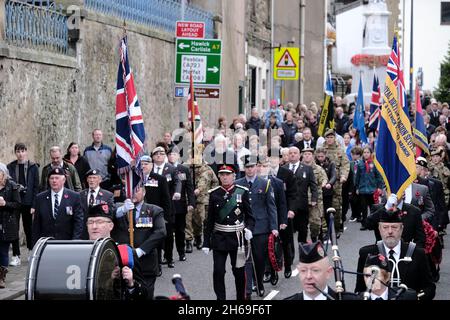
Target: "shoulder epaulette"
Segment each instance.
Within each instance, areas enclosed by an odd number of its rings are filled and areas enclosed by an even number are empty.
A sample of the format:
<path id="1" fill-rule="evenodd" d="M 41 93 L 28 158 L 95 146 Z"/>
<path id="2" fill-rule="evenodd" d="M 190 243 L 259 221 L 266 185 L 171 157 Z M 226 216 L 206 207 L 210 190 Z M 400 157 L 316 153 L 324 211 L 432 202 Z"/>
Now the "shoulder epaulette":
<path id="1" fill-rule="evenodd" d="M 250 190 L 248 188 L 241 185 L 236 184 L 235 186 L 245 190 L 248 191 Z"/>
<path id="2" fill-rule="evenodd" d="M 222 187 L 218 186 L 212 189 L 208 190 L 208 193 L 210 193 Z"/>

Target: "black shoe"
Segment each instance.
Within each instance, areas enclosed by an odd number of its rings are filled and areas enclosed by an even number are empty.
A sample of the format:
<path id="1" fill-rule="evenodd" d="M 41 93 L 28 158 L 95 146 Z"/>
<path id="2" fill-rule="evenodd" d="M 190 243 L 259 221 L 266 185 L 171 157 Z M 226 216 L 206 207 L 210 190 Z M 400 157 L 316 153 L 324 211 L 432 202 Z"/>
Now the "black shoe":
<path id="1" fill-rule="evenodd" d="M 363 226 L 359 229 L 362 231 L 369 230 L 365 227 Z"/>
<path id="2" fill-rule="evenodd" d="M 164 265 L 168 264 L 167 260 L 164 258 L 160 261 L 160 264 Z"/>
<path id="3" fill-rule="evenodd" d="M 188 240 L 186 242 L 185 252 L 188 253 L 192 253 L 193 251 L 192 241 Z"/>
<path id="4" fill-rule="evenodd" d="M 263 282 L 263 283 L 267 283 L 271 281 L 271 274 L 269 273 L 264 273 Z"/>
<path id="5" fill-rule="evenodd" d="M 160 265 L 159 267 L 159 271 L 158 269 L 157 277 L 161 277 L 162 275 L 162 270 Z"/>
<path id="6" fill-rule="evenodd" d="M 258 293 L 259 297 L 263 297 L 265 294 L 265 290 L 264 289 L 260 289 Z"/>
<path id="7" fill-rule="evenodd" d="M 292 272 L 290 268 L 289 269 L 285 269 L 284 274 L 285 278 L 290 278 L 292 274 Z"/>
<path id="8" fill-rule="evenodd" d="M 336 234 L 336 238 L 339 239 L 341 237 L 342 233 L 343 232 L 339 232 Z"/>
<path id="9" fill-rule="evenodd" d="M 182 261 L 186 261 L 186 257 L 185 254 L 181 254 L 179 257 L 179 260 Z"/>
<path id="10" fill-rule="evenodd" d="M 174 262 L 172 261 L 170 262 L 168 262 L 168 268 L 174 268 Z"/>
<path id="11" fill-rule="evenodd" d="M 275 273 L 271 275 L 270 283 L 275 286 L 277 283 L 279 279 L 278 274 L 276 271 Z"/>
<path id="12" fill-rule="evenodd" d="M 196 236 L 194 240 L 194 246 L 199 250 L 203 249 L 202 248 L 202 240 L 201 236 Z"/>
<path id="13" fill-rule="evenodd" d="M 252 291 L 255 292 L 257 291 L 257 289 L 256 285 L 253 285 L 252 287 Z"/>

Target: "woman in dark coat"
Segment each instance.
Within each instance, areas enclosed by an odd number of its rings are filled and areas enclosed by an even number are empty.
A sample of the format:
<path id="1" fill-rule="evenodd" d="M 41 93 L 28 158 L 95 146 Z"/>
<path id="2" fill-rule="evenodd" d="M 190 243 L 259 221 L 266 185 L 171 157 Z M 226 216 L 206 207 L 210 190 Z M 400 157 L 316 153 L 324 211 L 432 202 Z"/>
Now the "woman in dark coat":
<path id="1" fill-rule="evenodd" d="M 82 185 L 82 189 L 86 189 L 88 186 L 85 178 L 85 174 L 91 169 L 89 163 L 85 157 L 81 155 L 79 145 L 75 142 L 71 142 L 68 147 L 66 154 L 63 159 L 72 164 L 76 169 Z"/>
<path id="2" fill-rule="evenodd" d="M 9 172 L 5 164 L 0 163 L 0 289 L 5 288 L 5 281 L 9 259 L 9 247 L 11 242 L 17 240 L 19 237 L 19 227 L 17 215 L 19 213 L 20 201 L 19 186 L 14 181 L 10 179 Z"/>

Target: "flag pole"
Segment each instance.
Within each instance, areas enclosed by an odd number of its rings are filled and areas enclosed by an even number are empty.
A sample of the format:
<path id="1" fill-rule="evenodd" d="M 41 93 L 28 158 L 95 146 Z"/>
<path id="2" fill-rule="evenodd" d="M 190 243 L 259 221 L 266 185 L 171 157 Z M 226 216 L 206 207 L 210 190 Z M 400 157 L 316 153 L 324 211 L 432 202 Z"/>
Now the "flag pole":
<path id="1" fill-rule="evenodd" d="M 194 191 L 196 188 L 195 165 L 195 113 L 195 107 L 194 94 L 194 90 L 192 74 L 192 69 L 190 72 L 190 85 L 191 103 L 190 108 L 191 106 L 191 128 L 192 134 L 191 132 L 192 137 L 191 140 L 192 140 L 191 144 L 192 152 L 192 172 L 193 170 L 192 178 Z"/>
<path id="2" fill-rule="evenodd" d="M 131 247 L 134 248 L 134 225 L 133 214 L 133 210 L 129 210 L 128 212 L 129 236 L 129 242 Z M 123 80 L 124 90 L 126 102 L 127 109 L 129 108 L 129 104 L 128 99 L 126 87 L 126 78 L 127 77 L 123 76 Z M 126 22 L 124 19 L 122 28 L 123 34 L 123 38 L 127 37 L 126 26 Z M 132 168 L 130 168 L 130 172 L 128 174 L 128 180 L 132 180 L 132 171 L 131 173 Z M 134 191 L 132 186 L 132 182 L 128 181 L 127 183 L 131 183 L 131 195 L 132 197 Z M 123 71 L 125 74 L 125 67 Z"/>

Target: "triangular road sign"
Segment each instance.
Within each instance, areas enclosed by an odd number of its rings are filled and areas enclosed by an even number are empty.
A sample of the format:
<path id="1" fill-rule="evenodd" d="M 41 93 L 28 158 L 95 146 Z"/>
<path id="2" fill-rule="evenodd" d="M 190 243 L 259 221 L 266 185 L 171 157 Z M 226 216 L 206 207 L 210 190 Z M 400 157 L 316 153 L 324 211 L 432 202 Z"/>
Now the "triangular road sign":
<path id="1" fill-rule="evenodd" d="M 277 65 L 278 68 L 288 68 L 286 67 L 295 68 L 296 66 L 296 65 L 291 55 L 288 50 L 287 48 L 285 51 L 278 62 Z"/>

